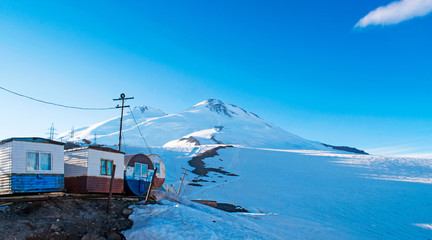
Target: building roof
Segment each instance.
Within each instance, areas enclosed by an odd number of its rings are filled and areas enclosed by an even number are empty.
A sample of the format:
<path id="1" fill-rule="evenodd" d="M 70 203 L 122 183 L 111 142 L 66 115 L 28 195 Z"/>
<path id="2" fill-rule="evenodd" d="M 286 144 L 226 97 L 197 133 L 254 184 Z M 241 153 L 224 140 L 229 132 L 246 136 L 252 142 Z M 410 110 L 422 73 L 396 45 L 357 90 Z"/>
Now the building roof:
<path id="1" fill-rule="evenodd" d="M 85 146 L 87 147 L 74 148 L 66 150 L 64 151 L 67 152 L 78 151 L 83 150 L 90 149 L 102 151 L 116 153 L 125 154 L 125 153 L 108 147 L 94 146 Z"/>
<path id="2" fill-rule="evenodd" d="M 37 137 L 13 137 L 15 138 L 10 138 L 0 141 L 0 145 L 2 145 L 9 142 L 16 141 L 34 142 L 39 143 L 45 143 L 59 145 L 65 145 L 65 143 L 48 139 Z"/>

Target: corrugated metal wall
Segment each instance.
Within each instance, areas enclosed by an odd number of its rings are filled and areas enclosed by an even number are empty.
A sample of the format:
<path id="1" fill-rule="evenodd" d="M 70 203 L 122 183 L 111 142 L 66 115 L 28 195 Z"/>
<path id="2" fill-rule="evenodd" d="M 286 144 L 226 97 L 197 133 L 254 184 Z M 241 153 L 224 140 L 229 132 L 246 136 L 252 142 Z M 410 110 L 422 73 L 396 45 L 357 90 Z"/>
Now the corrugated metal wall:
<path id="1" fill-rule="evenodd" d="M 12 174 L 11 178 L 12 186 L 12 192 L 15 193 L 38 192 L 47 192 L 64 191 L 64 179 L 63 174 Z"/>
<path id="2" fill-rule="evenodd" d="M 108 160 L 112 160 L 116 166 L 115 178 L 118 179 L 123 179 L 124 173 L 124 154 L 103 151 L 91 149 L 89 149 L 89 155 L 88 172 L 88 176 L 92 176 L 105 177 L 110 178 L 110 176 L 105 176 L 100 174 L 101 166 L 101 160 L 104 159 Z"/>
<path id="3" fill-rule="evenodd" d="M 92 149 L 82 149 L 73 151 L 65 152 L 65 180 L 67 191 L 75 193 L 108 193 L 109 191 L 110 180 L 111 176 L 109 175 L 101 175 L 101 160 L 112 160 L 116 166 L 115 179 L 113 183 L 113 193 L 123 193 L 124 159 L 124 154 L 103 151 Z"/>
<path id="4" fill-rule="evenodd" d="M 61 145 L 41 143 L 18 141 L 11 141 L 0 146 L 0 194 L 35 192 L 42 192 L 63 191 L 64 187 L 64 147 Z M 51 153 L 51 170 L 42 170 L 30 171 L 26 169 L 27 156 L 27 152 L 34 152 Z"/>
<path id="5" fill-rule="evenodd" d="M 65 177 L 71 177 L 86 176 L 88 173 L 88 156 L 89 150 L 87 149 L 83 149 L 85 150 L 80 150 L 68 152 L 65 152 L 64 158 L 65 164 Z"/>
<path id="6" fill-rule="evenodd" d="M 109 193 L 110 180 L 109 178 L 97 177 L 87 177 L 87 191 L 89 192 L 102 193 Z M 114 193 L 123 193 L 124 185 L 123 179 L 115 178 L 113 182 L 113 186 L 112 191 Z"/>
<path id="7" fill-rule="evenodd" d="M 12 161 L 11 162 L 12 156 L 12 151 L 11 142 L 0 145 L 0 194 L 10 194 L 11 192 L 11 181 Z"/>
<path id="8" fill-rule="evenodd" d="M 35 173 L 60 174 L 64 174 L 64 146 L 52 144 L 42 143 L 29 142 L 19 141 L 12 141 L 12 162 L 13 160 L 12 169 L 12 174 Z M 51 153 L 52 161 L 52 170 L 48 171 L 27 171 L 26 166 L 27 152 L 42 152 Z"/>

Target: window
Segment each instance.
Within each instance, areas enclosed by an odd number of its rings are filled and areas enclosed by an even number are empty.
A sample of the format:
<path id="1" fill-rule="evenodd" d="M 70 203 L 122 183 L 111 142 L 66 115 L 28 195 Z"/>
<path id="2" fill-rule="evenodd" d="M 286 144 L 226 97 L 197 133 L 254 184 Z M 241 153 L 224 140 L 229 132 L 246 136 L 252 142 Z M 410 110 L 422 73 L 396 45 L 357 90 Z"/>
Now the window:
<path id="1" fill-rule="evenodd" d="M 40 170 L 51 170 L 51 154 L 47 153 L 40 153 Z"/>
<path id="2" fill-rule="evenodd" d="M 27 158 L 26 165 L 27 170 L 31 171 L 35 171 L 42 170 L 47 171 L 52 170 L 52 166 L 51 153 L 28 152 L 27 152 Z"/>
<path id="3" fill-rule="evenodd" d="M 148 167 L 148 165 L 146 164 L 141 164 L 141 176 L 143 177 L 147 177 Z"/>
<path id="4" fill-rule="evenodd" d="M 102 159 L 101 162 L 101 175 L 110 175 L 112 174 L 112 170 L 113 162 L 112 160 L 108 160 Z"/>
<path id="5" fill-rule="evenodd" d="M 146 164 L 139 163 L 135 163 L 135 177 L 147 177 L 148 167 L 148 165 Z"/>

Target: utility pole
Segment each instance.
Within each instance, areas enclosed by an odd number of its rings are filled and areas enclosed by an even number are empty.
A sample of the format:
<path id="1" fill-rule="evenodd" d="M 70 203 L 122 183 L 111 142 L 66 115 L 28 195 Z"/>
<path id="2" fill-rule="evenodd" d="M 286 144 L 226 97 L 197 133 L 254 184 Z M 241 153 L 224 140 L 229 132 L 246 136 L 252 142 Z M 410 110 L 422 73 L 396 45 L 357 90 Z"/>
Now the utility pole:
<path id="1" fill-rule="evenodd" d="M 182 177 L 181 182 L 181 183 L 178 190 L 177 191 L 177 195 L 179 195 L 179 194 L 181 190 L 181 189 L 184 179 L 185 176 L 187 171 L 190 171 L 184 168 L 181 168 L 185 170 Z"/>
<path id="2" fill-rule="evenodd" d="M 126 107 L 130 107 L 129 105 L 125 106 L 123 101 L 133 99 L 135 98 L 133 97 L 126 98 L 124 93 L 122 93 L 118 99 L 113 99 L 113 101 L 122 101 L 122 105 L 117 105 L 116 108 L 121 108 L 121 114 L 120 125 L 119 140 L 118 147 L 118 151 L 121 151 L 121 147 L 122 129 L 123 116 L 124 108 Z"/>
<path id="3" fill-rule="evenodd" d="M 54 127 L 54 123 L 52 123 L 51 127 L 49 129 L 49 133 L 45 133 L 48 134 L 49 134 L 49 139 L 52 140 L 53 140 L 55 135 L 56 135 L 55 131 L 56 129 Z"/>

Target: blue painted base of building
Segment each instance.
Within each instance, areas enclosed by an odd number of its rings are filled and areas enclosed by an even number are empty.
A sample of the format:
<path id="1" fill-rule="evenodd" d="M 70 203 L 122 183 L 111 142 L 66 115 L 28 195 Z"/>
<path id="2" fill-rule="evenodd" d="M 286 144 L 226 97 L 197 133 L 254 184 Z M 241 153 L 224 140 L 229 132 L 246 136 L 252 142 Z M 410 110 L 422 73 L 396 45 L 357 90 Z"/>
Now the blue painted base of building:
<path id="1" fill-rule="evenodd" d="M 64 190 L 64 174 L 11 174 L 11 193 L 27 193 L 48 192 L 55 192 Z"/>
<path id="2" fill-rule="evenodd" d="M 130 194 L 138 196 L 142 196 L 146 194 L 150 186 L 150 182 L 149 181 L 133 179 L 125 179 L 124 181 L 125 187 L 124 185 L 125 192 Z"/>

